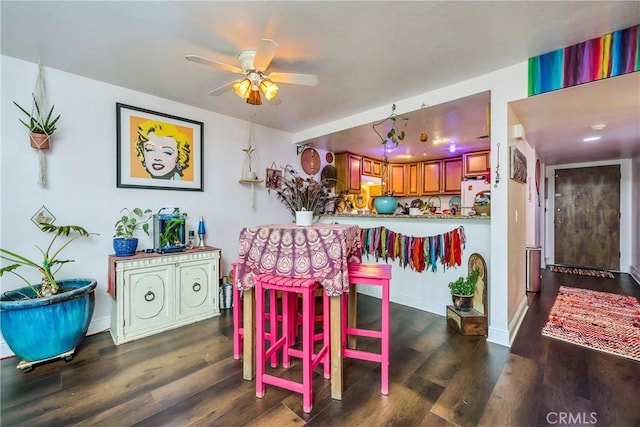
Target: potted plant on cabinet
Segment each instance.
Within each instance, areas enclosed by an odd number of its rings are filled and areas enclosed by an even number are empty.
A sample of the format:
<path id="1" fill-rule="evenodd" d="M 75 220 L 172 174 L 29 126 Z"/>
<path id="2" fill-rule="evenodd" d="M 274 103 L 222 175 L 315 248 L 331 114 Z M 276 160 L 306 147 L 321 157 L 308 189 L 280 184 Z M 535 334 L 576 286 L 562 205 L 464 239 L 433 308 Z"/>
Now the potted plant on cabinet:
<path id="1" fill-rule="evenodd" d="M 381 141 L 383 148 L 383 153 L 381 161 L 382 196 L 374 198 L 374 205 L 378 214 L 393 214 L 397 205 L 397 199 L 393 196 L 393 191 L 390 187 L 390 168 L 387 153 L 390 145 L 397 147 L 400 141 L 404 140 L 406 131 L 399 129 L 398 120 L 407 122 L 408 118 L 401 118 L 395 111 L 397 106 L 392 103 L 391 112 L 386 118 L 372 124 L 373 129 Z M 386 124 L 388 128 L 387 133 L 382 133 L 377 128 Z"/>
<path id="2" fill-rule="evenodd" d="M 75 225 L 57 226 L 50 224 L 41 224 L 42 231 L 54 234 L 45 250 L 37 246 L 42 258 L 41 263 L 4 248 L 0 248 L 0 258 L 10 264 L 0 268 L 0 276 L 8 272 L 20 278 L 26 283 L 26 287 L 4 292 L 0 297 L 0 316 L 2 333 L 8 345 L 15 354 L 23 360 L 17 368 L 28 370 L 33 369 L 33 363 L 58 357 L 63 357 L 67 360 L 71 360 L 73 352 L 84 338 L 93 314 L 95 299 L 94 290 L 97 284 L 96 280 L 83 278 L 63 280 L 56 280 L 54 276 L 62 266 L 73 261 L 58 258 L 62 252 L 72 241 L 95 234 L 87 232 L 84 228 Z M 24 266 L 34 268 L 42 275 L 41 283 L 36 286 L 15 270 Z M 59 238 L 68 238 L 59 247 L 53 248 Z"/>
<path id="3" fill-rule="evenodd" d="M 466 278 L 461 276 L 455 281 L 448 284 L 452 297 L 453 304 L 455 308 L 463 312 L 470 311 L 473 305 L 473 299 L 476 289 L 476 284 L 480 275 L 480 271 L 478 268 L 474 268 L 468 275 Z"/>
<path id="4" fill-rule="evenodd" d="M 117 257 L 131 256 L 135 253 L 138 244 L 138 240 L 134 235 L 136 231 L 141 230 L 149 237 L 149 221 L 152 217 L 150 209 L 143 210 L 139 208 L 128 209 L 124 208 L 119 212 L 123 215 L 115 222 L 115 231 L 113 243 L 114 250 Z"/>
<path id="5" fill-rule="evenodd" d="M 54 106 L 52 106 L 46 115 L 42 114 L 41 109 L 35 97 L 32 94 L 33 98 L 35 112 L 32 114 L 14 101 L 12 102 L 27 116 L 28 122 L 21 119 L 18 120 L 29 130 L 31 147 L 44 150 L 49 149 L 50 145 L 50 137 L 56 130 L 56 124 L 61 117 L 59 114 L 53 119 L 53 114 Z"/>

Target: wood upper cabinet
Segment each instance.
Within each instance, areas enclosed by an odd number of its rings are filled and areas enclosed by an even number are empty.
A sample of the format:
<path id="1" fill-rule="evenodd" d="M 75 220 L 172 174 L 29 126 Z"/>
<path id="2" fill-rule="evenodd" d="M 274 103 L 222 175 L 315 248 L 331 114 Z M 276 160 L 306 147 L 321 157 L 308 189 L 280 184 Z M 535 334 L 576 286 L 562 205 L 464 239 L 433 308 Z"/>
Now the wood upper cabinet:
<path id="1" fill-rule="evenodd" d="M 422 183 L 421 187 L 422 195 L 433 195 L 441 193 L 442 165 L 442 160 L 422 162 L 422 172 L 421 179 Z"/>
<path id="2" fill-rule="evenodd" d="M 346 191 L 351 194 L 360 194 L 361 190 L 361 175 L 362 157 L 354 155 L 350 153 L 341 153 L 335 155 L 335 163 L 337 174 L 336 193 Z"/>
<path id="3" fill-rule="evenodd" d="M 443 194 L 461 194 L 462 167 L 463 161 L 461 158 L 442 159 L 443 167 Z"/>
<path id="4" fill-rule="evenodd" d="M 405 164 L 390 164 L 390 187 L 393 192 L 394 196 L 406 196 L 407 180 L 407 175 L 405 171 L 407 168 Z"/>
<path id="5" fill-rule="evenodd" d="M 464 167 L 463 176 L 466 177 L 470 177 L 483 175 L 487 175 L 490 170 L 490 150 L 481 151 L 463 154 L 463 163 Z"/>
<path id="6" fill-rule="evenodd" d="M 363 157 L 362 160 L 362 175 L 378 177 L 382 176 L 381 175 L 381 161 Z"/>
<path id="7" fill-rule="evenodd" d="M 406 189 L 406 196 L 417 196 L 421 195 L 421 176 L 422 172 L 420 163 L 408 163 L 405 170 L 407 176 L 406 177 L 407 184 Z"/>

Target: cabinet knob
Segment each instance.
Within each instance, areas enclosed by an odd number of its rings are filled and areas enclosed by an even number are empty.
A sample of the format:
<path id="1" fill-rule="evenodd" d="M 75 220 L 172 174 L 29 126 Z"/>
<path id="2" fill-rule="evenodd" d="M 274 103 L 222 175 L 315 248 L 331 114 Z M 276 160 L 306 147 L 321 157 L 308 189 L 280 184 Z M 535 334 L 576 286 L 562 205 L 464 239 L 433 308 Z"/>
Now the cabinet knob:
<path id="1" fill-rule="evenodd" d="M 148 302 L 150 302 L 154 300 L 155 299 L 155 295 L 152 291 L 149 291 L 145 294 L 144 299 Z"/>
<path id="2" fill-rule="evenodd" d="M 194 282 L 194 284 L 192 286 L 193 291 L 195 292 L 199 292 L 201 289 L 201 284 L 197 282 Z"/>

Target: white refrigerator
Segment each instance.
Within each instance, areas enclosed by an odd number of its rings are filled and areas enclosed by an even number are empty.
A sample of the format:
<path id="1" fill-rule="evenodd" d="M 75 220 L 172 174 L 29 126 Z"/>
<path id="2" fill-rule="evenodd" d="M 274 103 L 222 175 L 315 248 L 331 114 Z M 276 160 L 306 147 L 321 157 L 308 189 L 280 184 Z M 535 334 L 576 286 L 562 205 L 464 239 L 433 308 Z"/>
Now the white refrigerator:
<path id="1" fill-rule="evenodd" d="M 469 213 L 472 209 L 474 205 L 474 201 L 477 194 L 481 192 L 491 192 L 491 183 L 483 180 L 463 180 L 461 183 L 461 215 L 469 215 Z"/>

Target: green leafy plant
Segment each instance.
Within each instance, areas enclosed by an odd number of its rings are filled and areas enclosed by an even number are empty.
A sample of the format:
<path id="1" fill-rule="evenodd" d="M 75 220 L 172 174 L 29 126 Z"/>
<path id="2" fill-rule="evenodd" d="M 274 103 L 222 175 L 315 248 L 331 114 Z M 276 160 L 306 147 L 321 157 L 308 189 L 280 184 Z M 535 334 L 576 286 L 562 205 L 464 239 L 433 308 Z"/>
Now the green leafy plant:
<path id="1" fill-rule="evenodd" d="M 40 223 L 42 232 L 54 233 L 48 246 L 44 250 L 38 246 L 36 246 L 42 257 L 42 262 L 40 263 L 21 255 L 0 247 L 0 258 L 11 263 L 11 264 L 0 269 L 0 278 L 4 273 L 9 272 L 15 275 L 24 281 L 37 297 L 41 297 L 51 295 L 58 293 L 59 287 L 54 278 L 54 276 L 64 264 L 75 261 L 73 260 L 63 260 L 58 258 L 61 252 L 72 242 L 82 237 L 87 237 L 91 235 L 98 235 L 95 233 L 90 233 L 82 227 L 75 225 L 56 226 L 52 224 Z M 34 268 L 42 275 L 41 287 L 38 288 L 30 283 L 24 276 L 15 271 L 15 270 L 22 266 Z M 63 237 L 70 237 L 55 250 L 54 245 L 58 238 Z"/>
<path id="2" fill-rule="evenodd" d="M 151 210 L 149 209 L 143 210 L 139 208 L 135 208 L 131 210 L 124 208 L 120 211 L 123 215 L 115 222 L 115 231 L 114 238 L 132 239 L 136 231 L 140 229 L 149 236 L 149 221 L 152 217 Z"/>
<path id="3" fill-rule="evenodd" d="M 480 274 L 480 270 L 478 268 L 474 268 L 467 277 L 460 277 L 455 281 L 448 284 L 451 294 L 456 295 L 461 295 L 465 296 L 474 295 L 476 288 L 476 284 Z"/>
<path id="4" fill-rule="evenodd" d="M 12 102 L 28 117 L 28 123 L 20 118 L 19 120 L 31 133 L 52 135 L 56 130 L 56 124 L 61 116 L 59 115 L 52 119 L 54 107 L 53 105 L 47 114 L 44 117 L 34 95 L 32 95 L 36 112 L 33 115 L 14 101 Z"/>
<path id="5" fill-rule="evenodd" d="M 409 119 L 410 118 L 402 118 L 395 112 L 396 108 L 396 104 L 392 104 L 391 113 L 385 118 L 372 124 L 373 129 L 380 139 L 383 146 L 387 146 L 388 142 L 391 142 L 396 148 L 399 144 L 399 142 L 405 139 L 405 131 L 398 128 L 398 120 L 404 123 L 405 128 Z M 380 133 L 376 128 L 390 121 L 390 127 L 386 134 Z"/>
<path id="6" fill-rule="evenodd" d="M 177 245 L 181 244 L 181 226 L 185 224 L 185 220 L 186 214 L 183 214 L 183 218 L 174 218 L 170 219 L 165 222 L 165 227 L 164 232 L 160 236 L 160 247 L 166 247 L 172 245 Z"/>

